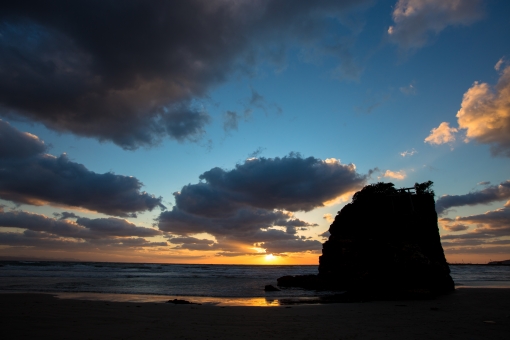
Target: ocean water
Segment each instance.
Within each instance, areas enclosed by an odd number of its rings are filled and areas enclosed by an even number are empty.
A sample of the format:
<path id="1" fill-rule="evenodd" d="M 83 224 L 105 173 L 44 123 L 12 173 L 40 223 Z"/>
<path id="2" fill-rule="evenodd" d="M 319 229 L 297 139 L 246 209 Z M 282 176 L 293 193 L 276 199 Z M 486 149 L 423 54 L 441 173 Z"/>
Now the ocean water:
<path id="1" fill-rule="evenodd" d="M 193 265 L 71 262 L 27 261 L 0 261 L 0 292 L 37 292 L 64 293 L 62 297 L 96 297 L 101 296 L 108 299 L 125 300 L 125 296 L 131 296 L 126 300 L 149 301 L 165 300 L 169 297 L 190 297 L 200 301 L 241 300 L 251 301 L 251 304 L 272 304 L 276 301 L 287 298 L 310 299 L 334 293 L 326 291 L 314 291 L 295 288 L 289 288 L 276 292 L 264 292 L 264 286 L 270 284 L 276 286 L 276 278 L 287 275 L 317 274 L 317 266 L 264 266 L 242 265 Z M 502 287 L 510 288 L 510 266 L 499 266 L 455 265 L 450 267 L 452 276 L 457 287 Z"/>

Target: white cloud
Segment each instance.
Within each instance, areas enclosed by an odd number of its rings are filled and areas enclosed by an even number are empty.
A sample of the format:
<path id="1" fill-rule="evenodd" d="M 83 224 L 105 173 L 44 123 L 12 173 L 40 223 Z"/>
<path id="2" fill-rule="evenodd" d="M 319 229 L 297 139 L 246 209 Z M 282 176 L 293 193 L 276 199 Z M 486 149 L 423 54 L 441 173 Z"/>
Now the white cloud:
<path id="1" fill-rule="evenodd" d="M 442 122 L 437 128 L 433 128 L 429 136 L 425 138 L 424 142 L 435 145 L 438 145 L 446 143 L 451 143 L 455 141 L 455 135 L 458 131 L 456 128 L 450 127 L 448 122 Z"/>
<path id="2" fill-rule="evenodd" d="M 399 154 L 403 157 L 410 157 L 414 155 L 419 152 L 417 152 L 414 148 L 409 151 L 407 150 Z"/>
<path id="3" fill-rule="evenodd" d="M 426 44 L 429 38 L 430 34 L 438 34 L 449 25 L 468 25 L 482 18 L 483 12 L 481 6 L 482 0 L 399 0 L 395 5 L 392 17 L 395 25 L 389 27 L 388 32 L 390 39 L 404 49 L 408 49 L 419 48 Z"/>
<path id="4" fill-rule="evenodd" d="M 409 84 L 411 85 L 401 87 L 399 88 L 400 92 L 407 95 L 411 95 L 416 93 L 416 90 L 413 84 Z"/>

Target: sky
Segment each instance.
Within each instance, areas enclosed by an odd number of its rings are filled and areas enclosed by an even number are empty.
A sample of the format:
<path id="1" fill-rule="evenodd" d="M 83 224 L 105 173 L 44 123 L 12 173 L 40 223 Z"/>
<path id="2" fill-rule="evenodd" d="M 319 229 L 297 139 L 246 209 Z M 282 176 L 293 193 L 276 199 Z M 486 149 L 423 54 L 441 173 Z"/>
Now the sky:
<path id="1" fill-rule="evenodd" d="M 168 263 L 275 264 L 316 264 L 333 218 L 365 184 L 392 181 L 398 189 L 433 180 L 442 246 L 449 263 L 481 263 L 510 258 L 510 2 L 503 0 L 275 0 L 101 1 L 17 1 L 3 1 L 0 7 L 0 258 L 10 257 L 69 260 Z"/>

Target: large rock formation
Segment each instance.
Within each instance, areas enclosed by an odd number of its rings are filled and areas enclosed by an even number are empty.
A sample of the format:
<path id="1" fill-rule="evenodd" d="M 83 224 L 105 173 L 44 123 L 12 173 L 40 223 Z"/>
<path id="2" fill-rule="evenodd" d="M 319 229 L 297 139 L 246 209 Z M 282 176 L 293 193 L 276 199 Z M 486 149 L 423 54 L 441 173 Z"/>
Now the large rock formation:
<path id="1" fill-rule="evenodd" d="M 440 241 L 433 192 L 430 188 L 433 182 L 427 182 L 411 188 L 397 190 L 392 183 L 379 183 L 366 186 L 354 195 L 351 203 L 346 205 L 338 214 L 329 229 L 330 237 L 323 245 L 323 255 L 319 257 L 319 275 L 313 276 L 283 277 L 277 280 L 279 286 L 298 286 L 307 288 L 343 290 L 367 293 L 372 296 L 401 296 L 421 294 L 438 294 L 452 291 L 454 286 Z"/>

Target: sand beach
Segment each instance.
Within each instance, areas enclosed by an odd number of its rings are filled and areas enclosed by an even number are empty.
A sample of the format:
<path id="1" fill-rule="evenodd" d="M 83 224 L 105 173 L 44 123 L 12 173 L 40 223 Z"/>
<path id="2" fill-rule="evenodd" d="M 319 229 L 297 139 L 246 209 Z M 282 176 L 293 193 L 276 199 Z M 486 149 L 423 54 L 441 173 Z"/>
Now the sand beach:
<path id="1" fill-rule="evenodd" d="M 410 301 L 377 301 L 358 303 L 341 303 L 317 305 L 295 305 L 271 307 L 256 307 L 209 305 L 177 305 L 165 303 L 142 303 L 60 299 L 50 294 L 18 293 L 0 294 L 0 331 L 2 339 L 131 339 L 154 338 L 187 339 L 361 339 L 507 339 L 510 332 L 510 289 L 462 288 L 450 294 L 432 300 Z"/>

